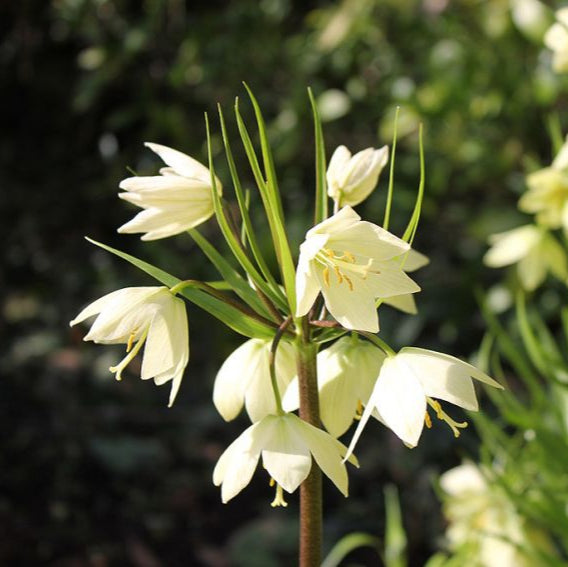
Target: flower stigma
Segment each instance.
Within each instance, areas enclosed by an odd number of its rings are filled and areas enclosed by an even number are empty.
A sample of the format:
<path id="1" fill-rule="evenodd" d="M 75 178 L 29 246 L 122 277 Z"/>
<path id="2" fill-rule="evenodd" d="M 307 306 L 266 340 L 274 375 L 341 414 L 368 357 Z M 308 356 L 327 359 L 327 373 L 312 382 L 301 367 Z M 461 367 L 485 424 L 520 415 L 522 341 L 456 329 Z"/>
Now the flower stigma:
<path id="1" fill-rule="evenodd" d="M 332 250 L 324 247 L 321 251 L 316 254 L 315 259 L 324 266 L 323 273 L 323 277 L 326 287 L 330 287 L 330 274 L 332 269 L 336 277 L 338 284 L 346 283 L 350 291 L 354 290 L 353 279 L 354 276 L 366 280 L 372 264 L 372 260 L 370 257 L 365 264 L 358 264 L 354 255 L 348 251 L 343 251 L 343 253 L 339 254 Z"/>
<path id="2" fill-rule="evenodd" d="M 428 405 L 434 410 L 438 419 L 445 422 L 452 430 L 455 438 L 459 437 L 461 433 L 460 429 L 464 429 L 468 426 L 468 422 L 457 422 L 453 419 L 445 412 L 443 411 L 441 406 L 439 402 L 430 398 L 427 398 Z M 430 428 L 432 424 L 430 417 L 427 412 L 425 418 L 425 423 L 428 428 Z"/>
<path id="3" fill-rule="evenodd" d="M 149 330 L 149 326 L 143 333 L 136 344 L 133 346 L 137 331 L 136 330 L 132 331 L 128 339 L 126 351 L 128 355 L 118 364 L 109 368 L 110 372 L 116 373 L 116 380 L 118 381 L 122 380 L 122 372 L 140 350 L 146 340 Z"/>
<path id="4" fill-rule="evenodd" d="M 269 486 L 276 486 L 276 491 L 274 500 L 271 503 L 271 507 L 287 507 L 288 503 L 284 500 L 284 496 L 282 487 L 272 478 L 270 478 Z"/>

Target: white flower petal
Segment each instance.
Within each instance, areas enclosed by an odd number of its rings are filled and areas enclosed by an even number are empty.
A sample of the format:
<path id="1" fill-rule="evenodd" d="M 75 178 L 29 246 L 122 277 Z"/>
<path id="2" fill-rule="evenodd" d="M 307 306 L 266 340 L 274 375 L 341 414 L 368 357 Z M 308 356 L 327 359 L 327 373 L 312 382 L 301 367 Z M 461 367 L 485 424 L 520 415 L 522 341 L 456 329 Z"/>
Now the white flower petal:
<path id="1" fill-rule="evenodd" d="M 400 438 L 411 447 L 416 446 L 423 428 L 427 404 L 425 393 L 419 379 L 409 367 L 399 361 L 397 356 L 385 360 L 382 367 L 369 404 L 373 403 L 387 426 Z"/>
<path id="2" fill-rule="evenodd" d="M 293 492 L 305 480 L 309 473 L 312 465 L 312 459 L 305 440 L 293 414 L 274 417 L 270 436 L 266 440 L 262 453 L 263 463 L 272 478 L 287 492 Z"/>
<path id="3" fill-rule="evenodd" d="M 404 294 L 397 296 L 393 296 L 383 299 L 383 303 L 395 308 L 405 313 L 413 315 L 417 314 L 417 308 L 415 300 L 413 294 Z"/>
<path id="4" fill-rule="evenodd" d="M 210 184 L 211 178 L 209 170 L 203 165 L 196 160 L 185 154 L 169 147 L 158 144 L 146 142 L 145 146 L 158 154 L 165 163 L 176 171 L 180 175 L 189 178 L 199 179 Z"/>
<path id="5" fill-rule="evenodd" d="M 489 240 L 493 247 L 484 255 L 484 262 L 487 266 L 494 267 L 502 267 L 517 262 L 527 255 L 530 250 L 537 244 L 541 236 L 538 228 L 533 225 L 527 225 L 502 233 L 495 234 Z"/>

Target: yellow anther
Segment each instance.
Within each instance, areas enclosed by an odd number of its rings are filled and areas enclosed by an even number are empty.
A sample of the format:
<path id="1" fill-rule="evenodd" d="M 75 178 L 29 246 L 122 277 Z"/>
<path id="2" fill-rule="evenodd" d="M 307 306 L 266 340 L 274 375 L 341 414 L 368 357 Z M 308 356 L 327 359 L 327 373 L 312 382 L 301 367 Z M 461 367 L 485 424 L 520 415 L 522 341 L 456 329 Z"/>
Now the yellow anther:
<path id="1" fill-rule="evenodd" d="M 338 282 L 340 285 L 343 281 L 343 277 L 338 267 L 334 265 L 333 268 L 338 280 Z"/>
<path id="2" fill-rule="evenodd" d="M 331 259 L 335 258 L 335 255 L 333 251 L 329 249 L 325 248 L 324 250 L 323 248 L 324 253 Z"/>
<path id="3" fill-rule="evenodd" d="M 363 406 L 361 400 L 359 400 L 358 399 L 356 412 L 354 418 L 356 420 L 360 420 L 362 416 L 363 412 Z"/>
<path id="4" fill-rule="evenodd" d="M 275 497 L 271 504 L 271 507 L 287 507 L 288 505 L 286 501 L 284 499 L 283 491 L 282 487 L 278 484 L 276 484 L 276 492 Z M 274 483 L 274 479 L 271 479 L 271 487 Z"/>
<path id="5" fill-rule="evenodd" d="M 275 480 L 271 477 L 270 476 L 269 485 L 271 487 L 273 487 L 275 484 Z"/>
<path id="6" fill-rule="evenodd" d="M 432 422 L 430 417 L 427 411 L 426 410 L 424 419 L 426 427 L 429 429 L 433 428 L 432 427 Z"/>
<path id="7" fill-rule="evenodd" d="M 328 287 L 330 286 L 329 275 L 329 268 L 327 267 L 326 266 L 323 270 L 323 277 L 325 285 Z"/>
<path id="8" fill-rule="evenodd" d="M 347 261 L 351 263 L 355 263 L 355 257 L 350 252 L 346 251 L 344 251 L 344 253 L 341 259 L 345 259 Z"/>
<path id="9" fill-rule="evenodd" d="M 126 352 L 129 353 L 132 348 L 134 342 L 136 337 L 137 331 L 135 330 L 133 331 L 132 331 L 128 339 L 127 343 Z"/>
<path id="10" fill-rule="evenodd" d="M 343 274 L 343 278 L 347 283 L 350 290 L 351 291 L 353 291 L 354 287 L 352 282 L 350 278 L 348 276 L 344 275 Z"/>
<path id="11" fill-rule="evenodd" d="M 436 417 L 440 420 L 443 421 L 451 428 L 455 438 L 459 437 L 461 433 L 460 429 L 464 429 L 468 426 L 468 422 L 457 422 L 452 418 L 445 412 L 443 410 L 439 402 L 428 397 L 428 404 L 433 408 L 436 413 Z M 427 427 L 428 425 L 426 421 Z"/>

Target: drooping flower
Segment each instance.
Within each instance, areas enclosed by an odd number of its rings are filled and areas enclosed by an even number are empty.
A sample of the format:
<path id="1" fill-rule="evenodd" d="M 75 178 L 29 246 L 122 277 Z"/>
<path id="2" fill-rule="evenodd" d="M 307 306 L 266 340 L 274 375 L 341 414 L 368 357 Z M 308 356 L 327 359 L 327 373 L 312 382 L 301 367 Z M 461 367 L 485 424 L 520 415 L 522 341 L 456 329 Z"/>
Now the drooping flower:
<path id="1" fill-rule="evenodd" d="M 553 59 L 552 63 L 554 71 L 561 73 L 568 71 L 568 8 L 565 7 L 558 10 L 555 14 L 556 21 L 547 31 L 544 38 L 544 42 L 547 47 L 553 51 Z"/>
<path id="2" fill-rule="evenodd" d="M 417 309 L 413 293 L 408 293 L 402 295 L 386 298 L 381 302 L 408 314 L 417 314 Z M 399 259 L 402 269 L 407 273 L 411 273 L 423 267 L 429 263 L 428 257 L 412 249 L 411 249 Z"/>
<path id="3" fill-rule="evenodd" d="M 485 265 L 496 268 L 517 263 L 517 272 L 522 286 L 529 291 L 536 289 L 544 280 L 548 272 L 565 282 L 568 278 L 568 266 L 565 251 L 552 234 L 540 227 L 533 225 L 527 225 L 505 232 L 492 235 L 489 241 L 492 245 L 484 257 Z"/>
<path id="4" fill-rule="evenodd" d="M 529 174 L 526 178 L 528 189 L 519 200 L 519 209 L 527 213 L 535 214 L 538 224 L 554 229 L 562 227 L 568 232 L 568 141 L 566 141 L 550 166 Z"/>
<path id="5" fill-rule="evenodd" d="M 342 145 L 336 148 L 329 163 L 326 176 L 328 194 L 337 204 L 339 208 L 347 205 L 354 206 L 366 199 L 376 186 L 381 172 L 388 161 L 389 150 L 387 145 L 377 150 L 371 147 L 352 155 L 346 147 Z"/>
<path id="6" fill-rule="evenodd" d="M 172 386 L 169 401 L 169 407 L 173 404 L 181 383 L 183 373 L 189 359 L 188 328 L 184 301 L 174 296 L 167 287 L 132 287 L 115 291 L 104 296 L 92 303 L 80 312 L 78 316 L 70 322 L 72 326 L 96 315 L 98 315 L 84 341 L 106 344 L 126 344 L 127 356 L 118 364 L 109 369 L 119 381 L 124 369 L 141 349 L 145 345 L 140 377 L 144 380 L 153 378 L 156 385 L 161 385 L 171 380 Z"/>
<path id="7" fill-rule="evenodd" d="M 369 342 L 360 339 L 355 335 L 340 338 L 328 348 L 317 354 L 317 364 L 320 414 L 322 422 L 329 433 L 336 438 L 346 432 L 369 399 L 381 366 L 385 358 L 383 352 Z M 283 402 L 284 408 L 289 411 L 299 408 L 299 399 L 297 378 L 290 383 Z"/>
<path id="8" fill-rule="evenodd" d="M 371 415 L 377 418 L 394 432 L 407 446 L 416 447 L 425 423 L 428 427 L 432 424 L 427 409 L 429 405 L 438 418 L 446 422 L 452 429 L 455 436 L 459 436 L 459 429 L 468 425 L 455 422 L 445 413 L 435 398 L 447 401 L 468 410 L 476 411 L 478 406 L 472 378 L 498 388 L 503 387 L 487 375 L 473 366 L 449 355 L 415 347 L 404 347 L 398 354 L 387 357 L 382 365 L 374 388 L 350 445 L 350 451 L 353 449 L 364 427 Z"/>
<path id="9" fill-rule="evenodd" d="M 196 160 L 174 149 L 154 143 L 144 144 L 161 157 L 168 166 L 159 170 L 161 175 L 132 177 L 123 180 L 119 185 L 125 192 L 119 194 L 119 197 L 145 209 L 117 230 L 121 233 L 145 233 L 141 240 L 152 240 L 164 238 L 181 233 L 202 223 L 214 214 L 210 171 Z M 217 192 L 221 193 L 221 183 L 217 178 L 216 183 Z"/>
<path id="10" fill-rule="evenodd" d="M 276 413 L 276 404 L 271 382 L 269 365 L 271 341 L 259 339 L 250 339 L 240 346 L 225 360 L 218 373 L 214 384 L 213 401 L 218 411 L 227 422 L 233 419 L 240 413 L 244 403 L 250 419 L 255 423 L 267 415 Z M 275 373 L 279 391 L 282 395 L 296 373 L 296 365 L 294 349 L 291 344 L 285 341 L 280 341 L 276 352 L 275 365 Z"/>
<path id="11" fill-rule="evenodd" d="M 375 305 L 375 299 L 395 296 L 420 291 L 419 286 L 405 274 L 399 262 L 393 259 L 410 249 L 408 244 L 385 230 L 360 218 L 351 207 L 346 206 L 337 213 L 309 230 L 301 246 L 296 279 L 297 297 L 298 301 L 296 315 L 303 316 L 309 311 L 321 290 L 327 308 L 334 318 L 346 328 L 374 332 L 379 330 L 378 317 Z"/>
<path id="12" fill-rule="evenodd" d="M 461 558 L 474 561 L 480 567 L 539 567 L 542 563 L 542 553 L 556 555 L 552 541 L 544 532 L 521 517 L 499 483 L 490 483 L 479 468 L 472 463 L 467 462 L 444 473 L 440 478 L 440 485 L 444 493 L 444 513 L 448 521 L 446 536 L 451 551 Z M 532 548 L 536 553 L 530 555 L 522 549 Z"/>
<path id="13" fill-rule="evenodd" d="M 268 415 L 245 430 L 226 450 L 221 456 L 214 470 L 213 481 L 216 486 L 222 485 L 221 493 L 224 504 L 248 486 L 262 454 L 263 466 L 278 486 L 290 493 L 296 490 L 309 474 L 312 464 L 312 456 L 325 475 L 329 477 L 339 490 L 347 497 L 348 491 L 348 476 L 342 459 L 345 455 L 348 448 L 327 433 L 312 426 L 295 415 L 289 413 L 281 415 Z M 282 497 L 277 493 L 274 505 L 283 505 Z M 357 465 L 356 459 L 349 461 Z"/>

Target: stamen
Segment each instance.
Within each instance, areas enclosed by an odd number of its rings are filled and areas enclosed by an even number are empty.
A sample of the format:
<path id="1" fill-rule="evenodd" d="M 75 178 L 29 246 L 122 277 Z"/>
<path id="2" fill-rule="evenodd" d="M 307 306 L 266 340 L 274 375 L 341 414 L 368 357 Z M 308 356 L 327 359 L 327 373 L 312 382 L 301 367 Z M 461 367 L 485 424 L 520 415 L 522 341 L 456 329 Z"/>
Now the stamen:
<path id="1" fill-rule="evenodd" d="M 429 414 L 426 410 L 424 419 L 426 427 L 429 429 L 433 428 L 432 427 L 432 422 Z"/>
<path id="2" fill-rule="evenodd" d="M 440 420 L 445 422 L 451 428 L 455 438 L 459 437 L 461 433 L 460 429 L 464 429 L 468 426 L 468 422 L 457 422 L 452 418 L 444 411 L 443 411 L 439 402 L 433 399 L 427 398 L 428 404 L 433 408 L 436 413 L 436 417 Z"/>
<path id="3" fill-rule="evenodd" d="M 327 267 L 325 267 L 323 271 L 323 276 L 325 285 L 328 287 L 330 286 L 329 275 L 329 268 Z"/>
<path id="4" fill-rule="evenodd" d="M 273 479 L 271 477 L 271 485 L 276 484 L 276 492 L 275 497 L 271 504 L 271 507 L 287 507 L 288 503 L 284 500 L 283 490 L 281 486 L 280 485 L 275 483 Z"/>
<path id="5" fill-rule="evenodd" d="M 134 347 L 130 351 L 127 347 L 127 356 L 118 364 L 109 368 L 110 372 L 116 373 L 116 380 L 119 381 L 122 379 L 122 372 L 126 366 L 127 366 L 140 350 L 144 343 L 148 334 L 149 326 L 144 332 Z M 130 343 L 133 334 L 131 334 L 128 341 Z"/>
<path id="6" fill-rule="evenodd" d="M 341 285 L 344 281 L 352 292 L 357 281 L 353 276 L 365 280 L 371 270 L 373 260 L 369 257 L 365 264 L 358 264 L 356 258 L 350 251 L 344 251 L 340 254 L 329 248 L 323 248 L 316 255 L 315 259 L 323 266 L 322 274 L 325 287 L 330 287 L 330 273 L 332 268 L 337 278 L 337 284 Z M 379 273 L 377 270 L 372 273 Z"/>
<path id="7" fill-rule="evenodd" d="M 132 331 L 128 339 L 127 343 L 126 352 L 129 353 L 131 349 L 137 334 L 137 329 L 136 329 Z"/>
<path id="8" fill-rule="evenodd" d="M 363 412 L 363 406 L 361 400 L 358 400 L 357 405 L 356 413 L 355 414 L 354 419 L 358 421 L 361 419 Z"/>
<path id="9" fill-rule="evenodd" d="M 351 291 L 353 291 L 354 287 L 352 281 L 348 276 L 344 275 L 343 277 L 347 283 L 350 290 Z"/>
<path id="10" fill-rule="evenodd" d="M 343 277 L 339 269 L 335 264 L 333 267 L 333 268 L 338 280 L 338 282 L 340 285 L 343 281 Z"/>

